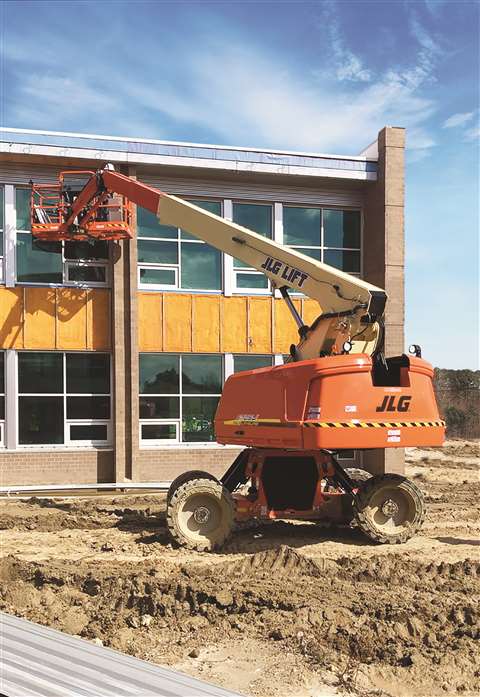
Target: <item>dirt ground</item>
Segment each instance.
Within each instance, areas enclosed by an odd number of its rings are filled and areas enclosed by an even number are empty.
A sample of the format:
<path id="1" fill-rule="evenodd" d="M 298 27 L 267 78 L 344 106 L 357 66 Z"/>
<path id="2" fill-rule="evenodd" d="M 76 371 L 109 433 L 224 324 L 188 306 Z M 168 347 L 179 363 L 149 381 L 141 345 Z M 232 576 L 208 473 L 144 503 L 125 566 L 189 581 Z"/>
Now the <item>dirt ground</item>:
<path id="1" fill-rule="evenodd" d="M 389 547 L 372 545 L 354 529 L 330 529 L 307 523 L 276 523 L 235 534 L 222 554 L 201 554 L 173 548 L 163 527 L 164 496 L 122 496 L 0 501 L 1 556 L 0 609 L 179 670 L 248 695 L 263 697 L 325 697 L 333 695 L 392 697 L 433 697 L 453 695 L 480 695 L 480 444 L 453 440 L 441 450 L 407 451 L 408 474 L 425 491 L 428 513 L 422 533 L 405 545 Z"/>

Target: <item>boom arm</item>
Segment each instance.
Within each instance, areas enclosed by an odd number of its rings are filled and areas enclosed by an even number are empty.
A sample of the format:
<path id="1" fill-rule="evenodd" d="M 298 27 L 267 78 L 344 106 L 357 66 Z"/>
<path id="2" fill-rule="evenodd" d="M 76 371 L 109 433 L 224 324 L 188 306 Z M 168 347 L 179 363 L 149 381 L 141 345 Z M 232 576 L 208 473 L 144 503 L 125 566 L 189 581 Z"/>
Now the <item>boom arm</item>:
<path id="1" fill-rule="evenodd" d="M 176 197 L 162 192 L 107 168 L 98 172 L 87 183 L 74 202 L 65 226 L 77 219 L 79 228 L 92 214 L 87 203 L 101 191 L 123 195 L 132 201 L 156 214 L 162 224 L 171 225 L 185 230 L 207 243 L 264 273 L 275 287 L 279 288 L 296 318 L 302 340 L 293 352 L 295 357 L 305 359 L 340 352 L 344 340 L 354 341 L 354 351 L 373 353 L 379 342 L 379 328 L 377 321 L 382 319 L 387 295 L 383 290 L 364 281 L 313 259 Z M 298 291 L 318 302 L 322 313 L 311 327 L 305 327 L 288 298 L 288 289 Z"/>

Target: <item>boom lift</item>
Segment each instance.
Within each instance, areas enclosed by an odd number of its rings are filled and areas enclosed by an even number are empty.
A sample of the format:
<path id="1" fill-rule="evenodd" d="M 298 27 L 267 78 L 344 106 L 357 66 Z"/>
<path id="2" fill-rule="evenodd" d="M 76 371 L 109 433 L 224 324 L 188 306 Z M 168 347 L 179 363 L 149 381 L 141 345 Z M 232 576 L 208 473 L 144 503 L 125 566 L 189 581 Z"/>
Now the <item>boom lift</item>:
<path id="1" fill-rule="evenodd" d="M 446 425 L 440 420 L 432 385 L 433 370 L 414 345 L 413 355 L 385 358 L 383 351 L 383 317 L 387 296 L 383 290 L 195 206 L 114 171 L 110 164 L 100 171 L 61 172 L 57 185 L 32 185 L 31 212 L 33 237 L 45 241 L 103 239 L 132 239 L 132 202 L 156 214 L 162 224 L 178 227 L 264 273 L 288 305 L 298 326 L 299 342 L 291 345 L 290 358 L 285 365 L 248 371 L 232 375 L 226 381 L 215 417 L 216 442 L 245 447 L 221 479 L 197 470 L 184 473 L 172 482 L 167 499 L 167 523 L 174 540 L 188 547 L 203 550 L 217 549 L 227 540 L 236 522 L 274 518 L 355 522 L 366 535 L 377 542 L 392 543 L 404 542 L 417 532 L 425 516 L 422 494 L 412 482 L 396 474 L 351 476 L 339 463 L 336 455 L 343 450 L 442 445 Z M 297 312 L 288 291 L 314 298 L 320 306 L 319 317 L 307 327 Z"/>

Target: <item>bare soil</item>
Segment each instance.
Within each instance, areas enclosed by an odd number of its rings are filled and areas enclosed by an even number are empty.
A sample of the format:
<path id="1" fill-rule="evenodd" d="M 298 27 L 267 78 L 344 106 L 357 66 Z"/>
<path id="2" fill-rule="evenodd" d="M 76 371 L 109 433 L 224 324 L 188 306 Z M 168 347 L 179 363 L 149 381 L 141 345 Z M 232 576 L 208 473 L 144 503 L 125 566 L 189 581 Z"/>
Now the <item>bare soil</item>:
<path id="1" fill-rule="evenodd" d="M 333 695 L 392 697 L 437 697 L 441 695 L 480 695 L 480 450 L 477 442 L 451 441 L 442 449 L 408 450 L 408 474 L 425 492 L 429 512 L 422 533 L 403 546 L 371 545 L 357 530 L 320 527 L 314 524 L 278 522 L 235 534 L 221 554 L 200 554 L 172 547 L 164 526 L 165 496 L 110 496 L 61 499 L 0 500 L 1 556 L 0 609 L 112 647 L 250 695 L 262 697 L 325 697 Z"/>

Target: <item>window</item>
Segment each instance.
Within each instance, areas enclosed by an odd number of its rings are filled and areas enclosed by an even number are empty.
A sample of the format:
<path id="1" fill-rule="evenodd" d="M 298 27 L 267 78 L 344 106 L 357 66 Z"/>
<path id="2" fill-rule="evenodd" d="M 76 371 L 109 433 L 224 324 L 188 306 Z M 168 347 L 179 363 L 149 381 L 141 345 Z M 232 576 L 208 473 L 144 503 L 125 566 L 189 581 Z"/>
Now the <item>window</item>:
<path id="1" fill-rule="evenodd" d="M 17 270 L 16 279 L 18 283 L 55 284 L 71 285 L 104 286 L 108 285 L 108 242 L 99 240 L 82 242 L 47 242 L 34 239 L 30 232 L 30 189 L 16 188 L 15 195 L 17 236 L 16 241 L 16 258 Z"/>
<path id="2" fill-rule="evenodd" d="M 0 352 L 0 445 L 4 445 L 5 439 L 5 374 L 5 356 L 4 352 Z"/>
<path id="3" fill-rule="evenodd" d="M 306 255 L 352 274 L 359 275 L 361 271 L 361 220 L 359 211 L 347 211 L 309 207 L 283 206 L 283 215 L 284 243 L 289 246 Z"/>
<path id="4" fill-rule="evenodd" d="M 5 192 L 4 186 L 0 186 L 0 282 L 3 277 L 3 267 L 4 245 L 4 237 L 5 217 L 4 213 L 5 207 Z"/>
<path id="5" fill-rule="evenodd" d="M 252 230 L 265 237 L 272 239 L 272 206 L 270 205 L 247 203 L 237 203 L 233 202 L 233 222 Z M 235 282 L 234 286 L 238 292 L 253 293 L 263 293 L 269 289 L 269 282 L 267 278 L 264 274 L 257 271 L 238 259 L 234 259 L 233 262 Z"/>
<path id="6" fill-rule="evenodd" d="M 234 373 L 251 370 L 258 368 L 267 367 L 272 366 L 273 356 L 271 355 L 241 354 L 233 356 L 233 361 Z"/>
<path id="7" fill-rule="evenodd" d="M 139 370 L 140 416 L 140 437 L 142 445 L 215 442 L 213 420 L 222 389 L 223 379 L 222 356 L 206 354 L 140 354 Z"/>
<path id="8" fill-rule="evenodd" d="M 18 410 L 19 420 L 18 441 L 20 445 L 107 445 L 110 440 L 110 358 L 108 354 L 87 353 L 19 352 L 18 357 Z"/>
<path id="9" fill-rule="evenodd" d="M 137 207 L 138 262 L 139 284 L 141 288 L 164 289 L 207 290 L 219 291 L 222 286 L 221 252 L 217 250 L 190 234 L 178 228 L 159 224 L 156 216 L 145 209 Z M 210 212 L 220 216 L 223 212 L 219 201 L 191 200 L 194 204 Z"/>

